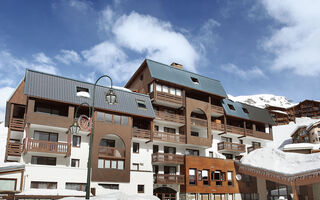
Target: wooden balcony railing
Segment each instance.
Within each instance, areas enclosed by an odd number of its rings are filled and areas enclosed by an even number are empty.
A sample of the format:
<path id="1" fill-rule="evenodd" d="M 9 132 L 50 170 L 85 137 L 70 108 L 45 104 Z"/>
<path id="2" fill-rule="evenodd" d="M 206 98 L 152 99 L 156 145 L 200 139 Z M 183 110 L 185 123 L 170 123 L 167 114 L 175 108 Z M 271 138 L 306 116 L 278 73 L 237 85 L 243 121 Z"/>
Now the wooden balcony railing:
<path id="1" fill-rule="evenodd" d="M 63 154 L 67 154 L 68 150 L 68 143 L 57 142 L 38 140 L 32 139 L 28 139 L 27 144 L 27 151 L 40 152 L 50 153 Z M 70 144 L 69 147 L 70 149 Z"/>
<path id="2" fill-rule="evenodd" d="M 233 133 L 237 134 L 244 135 L 244 128 L 240 127 L 238 127 L 230 125 L 226 125 L 226 128 L 227 132 Z"/>
<path id="3" fill-rule="evenodd" d="M 246 135 L 249 136 L 255 137 L 263 139 L 272 140 L 273 136 L 272 138 L 272 134 L 267 133 L 260 131 L 255 131 L 251 129 L 246 129 Z"/>
<path id="4" fill-rule="evenodd" d="M 121 148 L 107 147 L 99 146 L 99 157 L 105 158 L 109 158 L 124 159 L 125 157 L 125 149 Z"/>
<path id="5" fill-rule="evenodd" d="M 197 118 L 191 117 L 190 116 L 191 121 L 191 125 L 196 126 L 207 127 L 207 120 Z"/>
<path id="6" fill-rule="evenodd" d="M 224 131 L 224 124 L 219 123 L 211 122 L 211 129 L 219 131 Z"/>
<path id="7" fill-rule="evenodd" d="M 11 130 L 18 131 L 22 131 L 23 133 L 24 129 L 24 119 L 16 118 L 11 118 L 9 127 Z"/>
<path id="8" fill-rule="evenodd" d="M 185 179 L 184 175 L 179 175 L 163 174 L 155 174 L 154 177 L 154 183 L 157 184 L 183 184 L 185 183 Z"/>
<path id="9" fill-rule="evenodd" d="M 168 142 L 180 143 L 184 143 L 186 142 L 186 138 L 185 135 L 182 135 L 170 133 L 164 132 L 155 131 L 153 137 L 153 139 L 158 140 L 160 140 Z"/>
<path id="10" fill-rule="evenodd" d="M 151 131 L 146 129 L 134 128 L 133 129 L 133 137 L 146 139 L 150 139 L 151 137 Z"/>
<path id="11" fill-rule="evenodd" d="M 211 106 L 211 112 L 213 113 L 217 113 L 223 115 L 224 113 L 223 107 L 222 106 L 212 105 Z"/>
<path id="12" fill-rule="evenodd" d="M 236 152 L 245 152 L 245 145 L 241 144 L 234 143 L 228 142 L 221 142 L 219 143 L 218 144 L 218 150 L 220 151 L 224 150 Z"/>
<path id="13" fill-rule="evenodd" d="M 22 150 L 23 145 L 19 143 L 14 143 L 10 142 L 9 144 L 8 142 L 7 150 L 8 156 L 21 156 Z"/>
<path id="14" fill-rule="evenodd" d="M 156 118 L 161 120 L 173 122 L 178 123 L 185 124 L 185 116 L 176 114 L 170 113 L 163 111 L 159 111 L 155 110 Z"/>
<path id="15" fill-rule="evenodd" d="M 176 104 L 181 105 L 182 105 L 183 101 L 182 100 L 182 96 L 170 95 L 172 94 L 156 91 L 155 90 L 156 94 L 155 96 L 154 93 L 152 93 L 150 94 L 150 98 L 153 97 L 153 98 L 156 97 L 155 100 L 158 100 L 167 102 Z"/>
<path id="16" fill-rule="evenodd" d="M 252 146 L 247 148 L 247 152 L 249 153 L 257 149 L 262 148 L 258 146 Z"/>
<path id="17" fill-rule="evenodd" d="M 159 162 L 163 163 L 180 164 L 184 164 L 184 155 L 179 155 L 167 153 L 153 153 L 152 156 L 152 162 L 155 163 Z"/>

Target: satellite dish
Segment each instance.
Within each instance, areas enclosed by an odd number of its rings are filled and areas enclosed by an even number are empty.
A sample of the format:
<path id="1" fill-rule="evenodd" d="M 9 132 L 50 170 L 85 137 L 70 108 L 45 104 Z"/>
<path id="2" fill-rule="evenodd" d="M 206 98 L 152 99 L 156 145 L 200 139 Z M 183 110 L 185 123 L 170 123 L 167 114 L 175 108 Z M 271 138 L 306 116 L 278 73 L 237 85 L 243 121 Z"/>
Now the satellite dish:
<path id="1" fill-rule="evenodd" d="M 237 174 L 236 176 L 236 180 L 240 181 L 242 178 L 241 174 Z"/>

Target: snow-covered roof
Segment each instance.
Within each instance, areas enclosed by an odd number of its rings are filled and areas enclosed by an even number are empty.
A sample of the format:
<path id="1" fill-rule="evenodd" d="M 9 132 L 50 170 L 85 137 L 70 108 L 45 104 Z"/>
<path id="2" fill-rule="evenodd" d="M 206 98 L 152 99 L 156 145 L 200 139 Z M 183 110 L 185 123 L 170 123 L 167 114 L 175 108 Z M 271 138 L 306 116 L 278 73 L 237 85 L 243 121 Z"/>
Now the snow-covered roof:
<path id="1" fill-rule="evenodd" d="M 280 150 L 268 147 L 258 149 L 246 155 L 239 161 L 243 164 L 250 166 L 267 170 L 288 175 L 303 173 L 314 170 L 320 170 L 320 153 L 309 154 L 305 154 L 293 153 L 284 152 Z"/>
<path id="2" fill-rule="evenodd" d="M 278 110 L 270 110 L 273 112 L 279 113 L 283 114 L 288 115 L 286 112 Z"/>
<path id="3" fill-rule="evenodd" d="M 320 145 L 320 144 L 304 143 L 296 143 L 292 144 L 288 144 L 283 147 L 283 150 L 295 150 L 310 149 L 310 150 L 313 149 L 319 149 Z"/>
<path id="4" fill-rule="evenodd" d="M 306 129 L 308 131 L 315 126 L 319 125 L 320 124 L 320 120 L 318 120 L 314 122 L 309 124 Z"/>

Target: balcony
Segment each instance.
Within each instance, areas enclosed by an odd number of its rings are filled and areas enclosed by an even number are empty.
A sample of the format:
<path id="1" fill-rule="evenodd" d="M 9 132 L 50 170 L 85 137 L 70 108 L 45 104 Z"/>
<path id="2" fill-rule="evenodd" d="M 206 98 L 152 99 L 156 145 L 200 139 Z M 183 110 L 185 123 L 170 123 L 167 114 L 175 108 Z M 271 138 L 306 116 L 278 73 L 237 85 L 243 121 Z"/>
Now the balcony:
<path id="1" fill-rule="evenodd" d="M 222 115 L 224 115 L 224 111 L 222 106 L 212 105 L 211 106 L 211 113 L 215 113 L 221 116 Z"/>
<path id="2" fill-rule="evenodd" d="M 224 124 L 212 122 L 211 124 L 211 128 L 212 130 L 224 132 Z"/>
<path id="3" fill-rule="evenodd" d="M 172 133 L 163 132 L 155 131 L 153 137 L 153 139 L 158 140 L 166 141 L 167 142 L 180 143 L 184 143 L 186 142 L 186 138 L 185 135 L 174 134 Z"/>
<path id="4" fill-rule="evenodd" d="M 21 156 L 22 150 L 22 144 L 9 142 L 7 148 L 8 157 L 9 156 Z"/>
<path id="5" fill-rule="evenodd" d="M 24 119 L 16 118 L 11 118 L 9 128 L 14 131 L 18 131 L 23 132 L 24 130 Z"/>
<path id="6" fill-rule="evenodd" d="M 121 148 L 108 147 L 100 146 L 99 147 L 99 157 L 102 158 L 120 159 L 125 159 L 125 149 Z"/>
<path id="7" fill-rule="evenodd" d="M 272 140 L 273 138 L 272 134 L 267 133 L 260 131 L 255 131 L 251 129 L 246 129 L 246 135 L 249 136 L 250 136 L 263 139 Z"/>
<path id="8" fill-rule="evenodd" d="M 257 149 L 258 149 L 262 148 L 258 146 L 252 146 L 247 148 L 247 152 L 249 153 Z"/>
<path id="9" fill-rule="evenodd" d="M 163 174 L 155 174 L 154 177 L 154 183 L 157 184 L 185 184 L 185 179 L 184 175 L 179 175 Z"/>
<path id="10" fill-rule="evenodd" d="M 241 144 L 234 143 L 228 142 L 221 142 L 219 143 L 218 144 L 218 151 L 227 151 L 232 152 L 241 153 L 245 152 L 245 145 Z"/>
<path id="11" fill-rule="evenodd" d="M 185 124 L 185 116 L 171 113 L 162 111 L 159 111 L 155 110 L 156 118 L 157 119 L 165 121 L 168 121 L 181 124 Z"/>
<path id="12" fill-rule="evenodd" d="M 190 117 L 191 121 L 191 125 L 201 127 L 207 127 L 207 120 L 201 119 L 200 118 Z"/>
<path id="13" fill-rule="evenodd" d="M 61 154 L 67 154 L 68 152 L 68 143 L 57 142 L 47 141 L 40 140 L 28 139 L 27 144 L 27 151 L 38 152 L 50 153 Z"/>
<path id="14" fill-rule="evenodd" d="M 133 129 L 133 137 L 145 139 L 150 139 L 151 137 L 151 131 L 146 129 L 134 128 Z"/>
<path id="15" fill-rule="evenodd" d="M 230 125 L 226 125 L 226 128 L 227 132 L 232 133 L 243 135 L 244 135 L 244 128 Z"/>
<path id="16" fill-rule="evenodd" d="M 184 164 L 184 155 L 179 155 L 167 153 L 155 153 L 153 154 L 152 155 L 152 163 L 162 163 L 179 164 Z"/>
<path id="17" fill-rule="evenodd" d="M 181 107 L 183 105 L 183 101 L 182 96 L 170 95 L 172 94 L 156 91 L 151 93 L 150 94 L 150 99 L 152 99 L 157 103 L 169 106 L 172 105 L 176 105 L 173 107 Z"/>

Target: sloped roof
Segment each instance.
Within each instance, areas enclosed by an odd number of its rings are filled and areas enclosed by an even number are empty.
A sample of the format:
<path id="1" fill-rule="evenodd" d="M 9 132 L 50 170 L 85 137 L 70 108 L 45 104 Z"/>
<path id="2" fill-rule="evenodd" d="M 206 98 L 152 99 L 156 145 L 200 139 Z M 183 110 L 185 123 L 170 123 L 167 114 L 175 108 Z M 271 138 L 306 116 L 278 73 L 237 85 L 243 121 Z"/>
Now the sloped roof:
<path id="1" fill-rule="evenodd" d="M 86 102 L 92 105 L 92 96 L 94 84 L 89 83 L 58 76 L 35 71 L 27 69 L 26 71 L 25 80 L 26 82 L 24 92 L 26 95 L 55 101 L 59 101 L 74 104 L 80 104 Z M 154 118 L 155 116 L 151 102 L 149 96 L 142 94 L 131 92 L 121 90 L 113 88 L 117 96 L 118 103 L 114 105 L 108 105 L 105 101 L 105 95 L 109 88 L 110 87 L 97 86 L 96 88 L 95 107 L 112 111 L 131 114 L 150 118 Z M 88 88 L 91 98 L 81 97 L 76 95 L 77 91 L 76 87 Z M 137 100 L 145 101 L 147 109 L 138 108 L 137 104 Z"/>
<path id="2" fill-rule="evenodd" d="M 222 105 L 225 111 L 226 115 L 245 119 L 249 120 L 256 121 L 268 124 L 275 125 L 275 124 L 269 112 L 265 109 L 260 108 L 246 104 L 238 102 L 233 102 L 232 100 L 228 99 L 223 99 L 222 101 Z M 236 109 L 234 110 L 230 109 L 228 105 L 228 104 L 233 106 Z M 244 108 L 248 110 L 248 113 L 245 113 L 243 109 Z"/>
<path id="3" fill-rule="evenodd" d="M 146 62 L 152 77 L 156 79 L 162 80 L 168 82 L 194 89 L 208 93 L 214 94 L 223 97 L 227 97 L 227 95 L 225 91 L 220 82 L 220 81 L 213 79 L 197 74 L 187 71 L 166 65 L 152 60 L 146 59 Z M 191 77 L 198 79 L 199 84 L 195 84 L 191 79 Z"/>

